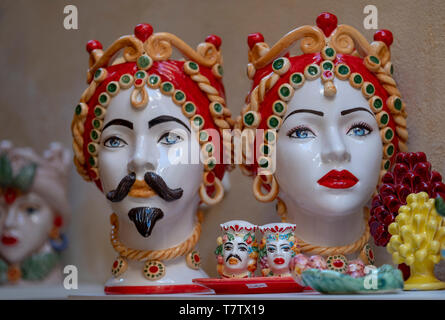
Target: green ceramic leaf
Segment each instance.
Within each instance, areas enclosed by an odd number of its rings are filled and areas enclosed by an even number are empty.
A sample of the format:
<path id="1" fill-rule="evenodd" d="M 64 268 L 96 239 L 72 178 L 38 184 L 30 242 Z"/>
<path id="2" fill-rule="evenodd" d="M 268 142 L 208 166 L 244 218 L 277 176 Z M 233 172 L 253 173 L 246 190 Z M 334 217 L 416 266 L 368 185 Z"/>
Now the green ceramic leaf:
<path id="1" fill-rule="evenodd" d="M 8 281 L 7 276 L 8 265 L 4 260 L 0 259 L 0 284 L 4 284 Z"/>
<path id="2" fill-rule="evenodd" d="M 223 247 L 224 246 L 220 245 L 216 248 L 215 253 L 215 255 L 219 256 L 223 254 Z"/>
<path id="3" fill-rule="evenodd" d="M 230 241 L 233 241 L 235 238 L 233 234 L 229 233 L 227 233 L 227 236 Z"/>
<path id="4" fill-rule="evenodd" d="M 47 253 L 43 254 L 36 254 L 29 257 L 24 260 L 21 265 L 22 277 L 26 280 L 41 280 L 48 276 L 58 262 L 58 255 L 54 253 Z"/>
<path id="5" fill-rule="evenodd" d="M 435 204 L 436 210 L 438 213 L 440 215 L 445 217 L 445 202 L 443 198 L 439 197 L 438 196 L 435 200 Z"/>
<path id="6" fill-rule="evenodd" d="M 13 186 L 25 192 L 29 190 L 33 182 L 37 166 L 34 162 L 21 168 L 20 172 L 18 174 L 14 179 L 13 182 Z"/>
<path id="7" fill-rule="evenodd" d="M 11 164 L 6 154 L 4 154 L 0 156 L 0 187 L 8 187 L 11 185 L 13 177 L 13 173 Z"/>

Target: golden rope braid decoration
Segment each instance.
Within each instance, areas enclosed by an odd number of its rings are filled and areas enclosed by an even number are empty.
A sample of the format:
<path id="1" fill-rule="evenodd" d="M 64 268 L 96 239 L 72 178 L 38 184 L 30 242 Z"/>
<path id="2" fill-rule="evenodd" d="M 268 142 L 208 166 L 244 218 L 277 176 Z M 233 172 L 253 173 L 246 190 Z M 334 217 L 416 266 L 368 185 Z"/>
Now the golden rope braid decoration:
<path id="1" fill-rule="evenodd" d="M 186 255 L 186 264 L 191 268 L 195 270 L 199 270 L 201 263 L 201 259 L 198 252 L 193 249 L 196 245 L 200 237 L 201 229 L 201 224 L 203 220 L 203 213 L 198 209 L 197 216 L 198 220 L 190 236 L 183 242 L 171 248 L 160 250 L 141 250 L 128 248 L 119 241 L 119 226 L 117 214 L 112 213 L 110 217 L 110 222 L 112 226 L 110 236 L 111 243 L 114 249 L 119 255 L 114 262 L 112 268 L 112 273 L 115 278 L 121 275 L 127 270 L 128 265 L 126 259 L 128 259 L 145 262 L 142 272 L 144 276 L 147 280 L 154 281 L 162 278 L 165 274 L 166 266 L 161 262 L 164 260 L 169 260 Z"/>
<path id="2" fill-rule="evenodd" d="M 183 242 L 171 248 L 160 250 L 143 250 L 128 248 L 120 242 L 118 232 L 119 234 L 119 226 L 117 214 L 112 213 L 110 217 L 111 228 L 110 239 L 112 245 L 114 249 L 121 257 L 139 261 L 156 260 L 170 260 L 188 253 L 194 248 L 200 238 L 201 228 L 201 224 L 203 220 L 203 213 L 198 210 L 197 216 L 199 217 L 191 235 Z"/>
<path id="3" fill-rule="evenodd" d="M 336 255 L 344 255 L 351 254 L 360 250 L 367 244 L 370 237 L 370 231 L 368 223 L 369 215 L 369 209 L 365 207 L 364 210 L 364 214 L 365 230 L 362 236 L 358 240 L 351 244 L 343 246 L 330 247 L 326 247 L 314 245 L 307 243 L 303 240 L 297 238 L 297 244 L 302 252 L 314 255 L 323 255 L 327 256 Z"/>

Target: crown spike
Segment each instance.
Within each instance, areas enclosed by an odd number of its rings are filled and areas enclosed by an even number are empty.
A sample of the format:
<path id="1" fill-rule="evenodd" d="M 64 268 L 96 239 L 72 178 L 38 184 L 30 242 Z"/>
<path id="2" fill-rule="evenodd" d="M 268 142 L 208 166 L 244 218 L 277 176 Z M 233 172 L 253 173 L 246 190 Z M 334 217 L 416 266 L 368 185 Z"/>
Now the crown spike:
<path id="1" fill-rule="evenodd" d="M 143 42 L 145 42 L 153 33 L 153 28 L 150 24 L 144 23 L 140 24 L 138 24 L 134 29 L 134 34 L 137 38 Z"/>
<path id="2" fill-rule="evenodd" d="M 211 43 L 215 46 L 218 51 L 222 43 L 222 41 L 220 37 L 215 35 L 210 35 L 206 37 L 205 42 L 210 43 Z"/>
<path id="3" fill-rule="evenodd" d="M 328 12 L 324 12 L 317 16 L 316 22 L 317 26 L 322 30 L 326 37 L 329 37 L 333 31 L 337 28 L 337 24 L 338 22 L 337 17 L 333 14 Z"/>
<path id="4" fill-rule="evenodd" d="M 392 32 L 386 29 L 377 30 L 373 37 L 374 41 L 380 41 L 384 42 L 387 46 L 389 48 L 393 42 L 393 37 Z"/>
<path id="5" fill-rule="evenodd" d="M 101 43 L 97 40 L 91 40 L 87 42 L 86 49 L 89 54 L 91 54 L 94 50 L 98 49 L 102 50 L 103 48 Z"/>
<path id="6" fill-rule="evenodd" d="M 89 65 L 90 67 L 96 63 L 100 58 L 103 54 L 103 49 L 102 45 L 99 41 L 95 40 L 91 40 L 87 42 L 86 49 L 87 51 L 90 55 L 90 60 Z"/>
<path id="7" fill-rule="evenodd" d="M 248 35 L 248 45 L 250 49 L 252 49 L 256 43 L 264 42 L 264 36 L 260 33 L 253 33 Z"/>

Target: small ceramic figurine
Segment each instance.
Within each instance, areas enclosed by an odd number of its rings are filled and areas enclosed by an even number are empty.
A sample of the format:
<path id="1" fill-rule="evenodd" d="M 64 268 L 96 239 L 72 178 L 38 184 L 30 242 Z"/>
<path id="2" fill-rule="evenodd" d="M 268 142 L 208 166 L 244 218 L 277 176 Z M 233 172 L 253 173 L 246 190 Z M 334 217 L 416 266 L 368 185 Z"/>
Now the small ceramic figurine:
<path id="1" fill-rule="evenodd" d="M 261 226 L 258 228 L 263 235 L 260 245 L 259 256 L 260 260 L 261 272 L 263 276 L 278 276 L 280 277 L 291 276 L 292 271 L 290 265 L 292 259 L 299 251 L 295 243 L 294 231 L 296 226 L 292 224 L 284 223 L 273 223 Z"/>
<path id="2" fill-rule="evenodd" d="M 289 32 L 274 45 L 270 47 L 259 32 L 248 36 L 249 54 L 247 73 L 253 84 L 245 106 L 237 124 L 243 135 L 250 138 L 256 149 L 243 148 L 245 162 L 241 167 L 244 172 L 254 177 L 253 190 L 255 197 L 262 202 L 277 201 L 277 211 L 283 221 L 296 224 L 295 237 L 301 252 L 307 255 L 322 255 L 326 261 L 328 268 L 346 272 L 348 261 L 360 258 L 365 265 L 374 263 L 374 255 L 368 243 L 370 232 L 368 224 L 369 210 L 367 206 L 381 178 L 389 168 L 399 150 L 406 150 L 407 133 L 406 126 L 406 109 L 392 76 L 393 68 L 391 61 L 390 46 L 394 39 L 388 30 L 377 31 L 371 44 L 361 33 L 352 27 L 344 24 L 338 25 L 336 15 L 323 12 L 316 20 L 317 26 L 303 26 Z M 302 55 L 292 55 L 290 49 L 299 41 Z M 264 130 L 262 134 L 257 129 Z"/>
<path id="3" fill-rule="evenodd" d="M 440 249 L 445 247 L 445 219 L 437 213 L 443 212 L 443 205 L 442 200 L 445 195 L 445 186 L 439 173 L 431 170 L 431 165 L 427 160 L 426 155 L 421 152 L 413 153 L 399 153 L 396 158 L 396 162 L 393 168 L 383 177 L 379 192 L 374 198 L 370 222 L 371 231 L 377 245 L 385 246 L 392 255 L 394 264 L 407 264 L 411 272 L 407 273 L 404 289 L 409 290 L 432 290 L 445 288 L 445 283 L 438 280 L 434 275 L 434 265 L 440 261 L 441 257 Z"/>
<path id="4" fill-rule="evenodd" d="M 246 278 L 253 277 L 257 266 L 258 248 L 256 240 L 255 233 L 257 226 L 245 221 L 237 220 L 233 220 L 220 225 L 224 236 L 216 238 L 218 246 L 215 252 L 217 259 L 217 269 L 218 273 L 221 278 Z"/>
<path id="5" fill-rule="evenodd" d="M 221 180 L 227 168 L 221 159 L 224 153 L 222 140 L 211 140 L 211 133 L 232 127 L 230 112 L 226 107 L 222 79 L 221 39 L 215 35 L 210 36 L 194 50 L 175 35 L 168 33 L 153 33 L 153 28 L 148 24 L 138 24 L 134 30 L 134 35 L 121 36 L 105 51 L 99 41 L 89 41 L 86 48 L 90 55 L 87 79 L 89 86 L 81 96 L 80 103 L 76 106 L 72 125 L 74 162 L 80 175 L 87 181 L 93 181 L 104 194 L 112 207 L 111 224 L 111 244 L 118 255 L 111 268 L 112 278 L 106 283 L 105 292 L 110 294 L 202 292 L 208 289 L 192 283 L 192 279 L 206 277 L 200 266 L 201 259 L 195 248 L 200 237 L 202 214 L 198 209 L 200 203 L 211 205 L 217 203 L 223 198 L 224 190 Z M 177 49 L 185 59 L 171 60 L 173 49 Z M 191 160 L 194 150 L 198 150 L 198 161 Z"/>
<path id="6" fill-rule="evenodd" d="M 67 240 L 63 232 L 66 226 L 69 215 L 69 208 L 67 196 L 67 176 L 70 160 L 69 152 L 56 143 L 51 144 L 41 157 L 29 148 L 15 148 L 10 141 L 1 141 L 0 146 L 0 280 L 0 285 L 60 284 L 62 274 L 59 264 L 60 252 L 66 248 Z"/>

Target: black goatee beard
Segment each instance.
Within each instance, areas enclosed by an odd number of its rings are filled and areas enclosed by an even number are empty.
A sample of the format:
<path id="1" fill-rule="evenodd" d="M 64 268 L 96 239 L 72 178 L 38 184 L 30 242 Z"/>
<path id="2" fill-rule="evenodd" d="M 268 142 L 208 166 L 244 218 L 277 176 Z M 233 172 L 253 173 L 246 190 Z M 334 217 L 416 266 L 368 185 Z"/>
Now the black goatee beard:
<path id="1" fill-rule="evenodd" d="M 159 219 L 163 218 L 164 215 L 162 210 L 158 208 L 142 207 L 137 207 L 131 209 L 128 214 L 129 218 L 135 225 L 138 231 L 142 236 L 146 238 L 150 236 L 153 229 L 156 223 Z"/>

